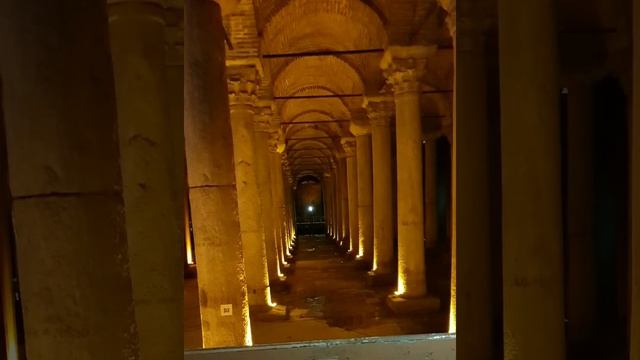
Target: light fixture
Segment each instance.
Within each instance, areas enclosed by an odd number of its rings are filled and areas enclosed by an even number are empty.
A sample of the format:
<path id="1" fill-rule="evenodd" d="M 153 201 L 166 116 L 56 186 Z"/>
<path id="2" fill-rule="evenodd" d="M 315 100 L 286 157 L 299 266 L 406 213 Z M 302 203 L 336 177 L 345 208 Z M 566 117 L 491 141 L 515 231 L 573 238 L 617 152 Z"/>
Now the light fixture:
<path id="1" fill-rule="evenodd" d="M 308 206 L 307 210 L 309 211 L 307 212 L 312 212 L 314 211 L 314 207 L 310 205 L 311 206 Z"/>

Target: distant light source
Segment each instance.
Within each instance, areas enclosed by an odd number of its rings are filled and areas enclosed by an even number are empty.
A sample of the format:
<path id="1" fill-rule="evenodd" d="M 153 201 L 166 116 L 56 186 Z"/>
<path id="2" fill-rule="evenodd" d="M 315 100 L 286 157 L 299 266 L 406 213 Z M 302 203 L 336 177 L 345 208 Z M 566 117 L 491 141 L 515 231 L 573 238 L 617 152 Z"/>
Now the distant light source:
<path id="1" fill-rule="evenodd" d="M 308 206 L 307 210 L 309 211 L 307 212 L 313 212 L 314 211 L 314 207 L 312 206 Z"/>

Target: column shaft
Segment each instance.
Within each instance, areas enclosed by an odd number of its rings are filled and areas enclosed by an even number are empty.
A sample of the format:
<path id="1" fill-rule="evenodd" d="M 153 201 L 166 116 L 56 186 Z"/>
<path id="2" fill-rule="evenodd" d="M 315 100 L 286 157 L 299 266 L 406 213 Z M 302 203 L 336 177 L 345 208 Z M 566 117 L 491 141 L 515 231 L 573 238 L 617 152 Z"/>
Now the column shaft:
<path id="1" fill-rule="evenodd" d="M 634 0 L 633 5 L 633 81 L 631 139 L 631 224 L 631 259 L 630 263 L 631 273 L 631 284 L 630 291 L 631 295 L 630 338 L 631 349 L 630 350 L 630 360 L 640 360 L 640 3 Z"/>
<path id="2" fill-rule="evenodd" d="M 115 95 L 109 49 L 106 5 L 105 1 L 37 0 L 8 0 L 0 2 L 0 19 L 3 29 L 0 33 L 0 71 L 3 77 L 3 107 L 7 150 L 8 174 L 12 199 L 12 220 L 19 273 L 27 358 L 41 360 L 51 359 L 110 360 L 139 359 L 139 347 L 131 285 L 118 147 Z"/>
<path id="3" fill-rule="evenodd" d="M 271 154 L 272 158 L 272 164 L 271 169 L 273 177 L 273 188 L 274 206 L 273 213 L 274 211 L 276 221 L 275 226 L 277 233 L 277 239 L 280 255 L 281 269 L 287 264 L 286 257 L 286 235 L 284 231 L 283 194 L 283 185 L 282 170 L 281 153 L 276 152 Z"/>
<path id="4" fill-rule="evenodd" d="M 418 91 L 408 91 L 395 94 L 396 120 L 397 173 L 398 239 L 398 293 L 406 297 L 419 297 L 427 294 L 423 233 L 424 226 L 423 207 L 423 194 L 421 140 L 422 129 L 420 117 L 419 96 Z"/>
<path id="5" fill-rule="evenodd" d="M 348 206 L 349 228 L 350 250 L 352 255 L 356 256 L 360 253 L 359 244 L 358 208 L 358 190 L 357 167 L 357 159 L 353 155 L 346 158 L 347 178 Z"/>
<path id="6" fill-rule="evenodd" d="M 204 347 L 239 346 L 252 344 L 244 264 L 243 260 L 235 181 L 233 149 L 225 68 L 225 48 L 220 5 L 208 0 L 190 0 L 185 3 L 185 139 L 193 231 L 195 236 L 199 294 Z M 230 312 L 221 313 L 221 305 L 230 306 Z"/>
<path id="7" fill-rule="evenodd" d="M 497 358 L 501 352 L 495 345 L 500 335 L 495 324 L 500 321 L 497 288 L 499 275 L 493 273 L 494 265 L 501 260 L 492 254 L 501 246 L 492 239 L 492 202 L 490 194 L 491 182 L 499 180 L 491 177 L 490 144 L 490 124 L 487 106 L 488 90 L 484 36 L 482 28 L 471 25 L 479 22 L 479 4 L 475 6 L 464 6 L 460 8 L 460 24 L 456 46 L 456 82 L 465 86 L 455 86 L 455 118 L 453 122 L 452 181 L 453 231 L 451 240 L 456 242 L 456 267 L 451 268 L 454 277 L 464 290 L 455 296 L 455 328 L 457 335 L 457 356 L 462 360 L 489 360 Z M 455 281 L 453 289 L 457 287 Z"/>
<path id="8" fill-rule="evenodd" d="M 559 90 L 557 82 L 558 69 L 554 0 L 524 0 L 517 3 L 507 0 L 499 0 L 499 32 L 501 115 L 502 191 L 503 270 L 504 350 L 505 359 L 565 359 L 563 296 L 563 260 L 560 177 Z"/>
<path id="9" fill-rule="evenodd" d="M 393 268 L 392 264 L 394 252 L 393 235 L 394 230 L 393 225 L 393 217 L 392 213 L 393 205 L 392 187 L 391 136 L 390 126 L 388 117 L 379 121 L 372 119 L 372 141 L 373 163 L 373 191 L 374 195 L 373 202 L 374 232 L 374 255 L 373 272 L 381 274 L 387 274 L 392 272 Z"/>
<path id="10" fill-rule="evenodd" d="M 373 210 L 372 205 L 373 199 L 372 148 L 372 141 L 370 133 L 365 135 L 356 136 L 357 161 L 358 203 L 359 245 L 359 257 L 371 264 L 373 260 Z"/>
<path id="11" fill-rule="evenodd" d="M 184 132 L 182 124 L 170 122 L 166 106 L 165 27 L 162 3 L 132 1 L 124 2 L 109 2 L 110 36 L 115 79 L 123 188 L 133 294 L 140 342 L 140 355 L 142 359 L 174 359 L 183 355 L 183 272 L 182 247 L 184 235 L 184 205 L 175 201 L 172 195 L 184 193 L 184 189 L 174 189 L 175 185 L 185 183 L 176 179 L 185 177 L 183 167 L 176 166 L 172 134 Z"/>
<path id="12" fill-rule="evenodd" d="M 250 306 L 262 310 L 270 306 L 269 274 L 268 273 L 263 220 L 257 179 L 256 148 L 254 138 L 255 97 L 253 93 L 255 86 L 254 79 L 247 79 L 248 74 L 239 74 L 244 70 L 255 72 L 254 68 L 248 69 L 238 69 L 238 67 L 229 67 L 228 72 L 231 107 L 231 123 L 233 142 L 234 163 L 242 245 L 246 276 L 248 297 Z"/>
<path id="13" fill-rule="evenodd" d="M 279 279 L 280 270 L 279 266 L 277 246 L 274 228 L 273 203 L 269 153 L 268 142 L 269 144 L 269 133 L 264 129 L 265 125 L 258 125 L 254 135 L 256 144 L 255 153 L 258 187 L 260 199 L 261 211 L 263 222 L 263 230 L 267 260 L 267 266 L 270 284 Z"/>
<path id="14" fill-rule="evenodd" d="M 350 229 L 349 222 L 349 202 L 348 189 L 347 172 L 347 168 L 346 159 L 342 158 L 339 162 L 340 166 L 340 177 L 341 197 L 341 225 L 342 229 L 341 236 L 341 241 L 342 245 L 345 249 L 350 250 L 351 248 L 351 244 L 349 234 Z"/>

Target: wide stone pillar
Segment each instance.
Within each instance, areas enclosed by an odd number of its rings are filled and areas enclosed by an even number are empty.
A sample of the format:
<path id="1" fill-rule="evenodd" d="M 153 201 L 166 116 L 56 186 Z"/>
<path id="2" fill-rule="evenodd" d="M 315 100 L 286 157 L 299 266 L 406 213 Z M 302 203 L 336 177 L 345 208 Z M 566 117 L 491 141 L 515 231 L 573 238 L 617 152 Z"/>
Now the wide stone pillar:
<path id="1" fill-rule="evenodd" d="M 225 63 L 224 33 L 219 4 L 209 0 L 190 0 L 185 3 L 185 138 L 189 191 L 193 230 L 195 238 L 201 316 L 204 347 L 240 346 L 252 344 L 245 268 L 242 253 L 242 247 L 234 166 L 234 159 Z"/>
<path id="2" fill-rule="evenodd" d="M 500 198 L 491 196 L 493 189 L 499 186 L 499 171 L 494 168 L 499 159 L 490 152 L 496 119 L 492 121 L 488 98 L 495 97 L 497 93 L 488 93 L 492 87 L 487 76 L 488 58 L 493 59 L 493 55 L 486 50 L 486 20 L 483 14 L 484 3 L 478 2 L 470 6 L 462 6 L 459 11 L 456 47 L 456 82 L 465 86 L 455 86 L 455 100 L 453 128 L 452 177 L 453 234 L 452 241 L 456 250 L 454 254 L 457 258 L 452 265 L 452 301 L 452 317 L 456 322 L 450 322 L 450 331 L 456 331 L 458 358 L 462 360 L 493 360 L 502 352 L 498 347 L 502 334 L 497 331 L 501 318 L 501 307 L 498 289 L 501 285 L 501 279 L 495 270 L 500 262 L 500 238 L 492 235 L 499 220 L 493 211 Z M 457 282 L 464 291 L 456 292 Z"/>
<path id="3" fill-rule="evenodd" d="M 109 51 L 106 2 L 89 0 L 81 4 L 68 0 L 8 0 L 0 2 L 0 48 L 0 72 L 3 78 L 2 93 L 8 172 L 1 174 L 9 180 L 12 211 L 11 217 L 15 238 L 26 344 L 26 357 L 33 360 L 62 359 L 140 359 L 139 345 L 131 284 L 118 146 L 116 105 L 111 58 Z"/>
<path id="4" fill-rule="evenodd" d="M 278 281 L 281 273 L 278 259 L 278 255 L 274 225 L 272 186 L 270 167 L 269 143 L 271 128 L 270 122 L 273 116 L 272 103 L 268 102 L 262 104 L 259 113 L 256 117 L 254 132 L 255 146 L 255 159 L 257 179 L 263 225 L 263 230 L 269 277 L 269 284 L 271 285 Z"/>
<path id="5" fill-rule="evenodd" d="M 630 337 L 630 345 L 631 343 L 630 356 L 631 360 L 640 360 L 640 5 L 637 1 L 633 1 L 633 80 L 631 140 L 631 249 L 631 260 L 630 264 L 631 274 L 631 286 L 630 290 L 631 296 Z"/>
<path id="6" fill-rule="evenodd" d="M 424 202 L 425 206 L 424 215 L 424 236 L 427 248 L 432 248 L 436 246 L 438 233 L 437 222 L 437 207 L 436 198 L 437 186 L 436 139 L 434 138 L 429 138 L 424 144 L 424 181 L 425 185 L 424 194 Z"/>
<path id="7" fill-rule="evenodd" d="M 390 125 L 393 114 L 393 99 L 367 97 L 364 105 L 367 110 L 371 125 L 372 147 L 373 179 L 373 238 L 374 246 L 373 263 L 371 275 L 376 276 L 389 276 L 393 273 L 394 241 L 392 177 L 392 142 Z"/>
<path id="8" fill-rule="evenodd" d="M 184 189 L 174 189 L 176 185 L 185 183 L 174 179 L 186 177 L 182 166 L 176 166 L 172 134 L 183 133 L 183 123 L 172 123 L 167 111 L 165 52 L 165 34 L 164 9 L 161 2 L 109 0 L 108 4 L 111 46 L 115 80 L 123 189 L 132 286 L 140 344 L 140 359 L 174 359 L 183 355 L 183 266 L 182 253 L 184 219 L 183 214 L 184 205 L 175 201 L 172 195 L 184 193 Z"/>
<path id="9" fill-rule="evenodd" d="M 256 310 L 267 310 L 271 303 L 263 221 L 258 183 L 256 157 L 256 147 L 254 135 L 255 123 L 256 90 L 259 79 L 259 63 L 257 59 L 249 59 L 238 64 L 227 64 L 227 71 L 233 141 L 234 160 L 242 245 L 245 264 L 249 305 Z"/>
<path id="10" fill-rule="evenodd" d="M 499 35 L 502 178 L 502 205 L 504 352 L 506 359 L 565 359 L 562 216 L 560 177 L 560 145 L 558 65 L 555 18 L 555 2 L 551 0 L 523 0 L 516 3 L 509 0 L 499 0 Z"/>
<path id="11" fill-rule="evenodd" d="M 348 212 L 348 221 L 349 253 L 356 258 L 360 253 L 360 249 L 358 215 L 358 175 L 357 170 L 356 147 L 355 139 L 351 137 L 341 139 L 341 143 L 345 153 L 346 175 L 348 202 L 347 210 Z"/>
<path id="12" fill-rule="evenodd" d="M 373 210 L 372 206 L 373 200 L 372 147 L 371 129 L 367 121 L 362 121 L 358 122 L 352 122 L 350 129 L 355 136 L 356 142 L 357 176 L 358 212 L 359 246 L 358 258 L 366 262 L 368 267 L 373 262 Z"/>
<path id="13" fill-rule="evenodd" d="M 398 286 L 396 295 L 401 298 L 424 298 L 427 294 L 427 290 L 423 233 L 424 226 L 422 154 L 422 129 L 420 109 L 420 91 L 419 80 L 426 57 L 435 52 L 435 47 L 391 47 L 386 51 L 381 64 L 389 83 L 393 85 L 396 112 L 397 162 L 398 252 Z M 429 307 L 436 310 L 439 306 L 439 301 L 434 297 Z"/>

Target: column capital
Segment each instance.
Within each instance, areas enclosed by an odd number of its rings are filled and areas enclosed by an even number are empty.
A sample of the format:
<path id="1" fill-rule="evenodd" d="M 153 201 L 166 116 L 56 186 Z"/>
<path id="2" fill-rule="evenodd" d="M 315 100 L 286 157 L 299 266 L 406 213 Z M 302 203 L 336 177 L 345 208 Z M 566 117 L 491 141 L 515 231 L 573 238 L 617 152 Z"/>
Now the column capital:
<path id="1" fill-rule="evenodd" d="M 254 129 L 256 132 L 269 133 L 273 132 L 272 124 L 272 120 L 274 116 L 274 106 L 273 101 L 269 100 L 259 100 L 256 105 L 257 106 L 256 113 L 254 120 Z"/>
<path id="2" fill-rule="evenodd" d="M 350 123 L 350 132 L 355 136 L 363 136 L 367 135 L 371 133 L 371 127 L 369 122 L 368 119 L 355 120 L 351 119 L 353 120 Z"/>
<path id="3" fill-rule="evenodd" d="M 268 148 L 270 152 L 278 154 L 282 154 L 284 151 L 286 147 L 286 145 L 282 139 L 280 132 L 271 130 L 269 133 Z"/>
<path id="4" fill-rule="evenodd" d="M 244 106 L 255 106 L 257 101 L 257 92 L 259 83 L 262 76 L 262 69 L 260 61 L 256 58 L 249 58 L 245 59 L 235 59 L 226 61 L 227 78 L 230 107 Z"/>
<path id="5" fill-rule="evenodd" d="M 388 96 L 376 96 L 372 97 L 365 97 L 364 99 L 363 106 L 366 110 L 372 126 L 390 126 L 390 124 L 394 114 L 394 101 L 392 97 Z"/>
<path id="6" fill-rule="evenodd" d="M 123 18 L 132 17 L 140 18 L 141 17 L 150 19 L 165 24 L 165 7 L 162 0 L 107 0 L 108 17 L 110 22 Z"/>
<path id="7" fill-rule="evenodd" d="M 399 94 L 419 91 L 419 81 L 424 72 L 426 63 L 426 59 L 437 51 L 437 46 L 434 45 L 430 46 L 390 46 L 385 52 L 380 64 L 388 83 L 392 85 L 394 90 L 395 94 Z"/>
<path id="8" fill-rule="evenodd" d="M 343 156 L 346 157 L 351 157 L 355 156 L 356 143 L 354 137 L 342 137 L 340 141 L 341 145 L 344 152 Z"/>
<path id="9" fill-rule="evenodd" d="M 445 21 L 449 30 L 451 36 L 455 39 L 456 33 L 456 0 L 438 0 L 439 5 L 448 12 L 447 17 Z"/>

